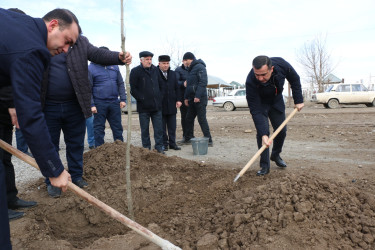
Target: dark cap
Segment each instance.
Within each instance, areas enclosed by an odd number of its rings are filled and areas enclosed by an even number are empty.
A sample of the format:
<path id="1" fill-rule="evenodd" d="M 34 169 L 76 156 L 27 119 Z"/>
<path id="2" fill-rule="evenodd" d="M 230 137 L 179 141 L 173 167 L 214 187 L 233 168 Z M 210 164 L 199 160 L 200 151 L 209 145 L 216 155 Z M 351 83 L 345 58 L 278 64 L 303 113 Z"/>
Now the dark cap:
<path id="1" fill-rule="evenodd" d="M 153 53 L 152 53 L 148 51 L 143 51 L 139 53 L 139 57 L 141 58 L 144 57 L 153 57 Z"/>
<path id="2" fill-rule="evenodd" d="M 160 63 L 161 62 L 169 62 L 170 60 L 170 56 L 166 55 L 160 55 L 158 59 Z"/>
<path id="3" fill-rule="evenodd" d="M 195 60 L 196 59 L 193 53 L 189 52 L 186 52 L 183 57 L 183 60 L 192 59 L 190 60 Z"/>

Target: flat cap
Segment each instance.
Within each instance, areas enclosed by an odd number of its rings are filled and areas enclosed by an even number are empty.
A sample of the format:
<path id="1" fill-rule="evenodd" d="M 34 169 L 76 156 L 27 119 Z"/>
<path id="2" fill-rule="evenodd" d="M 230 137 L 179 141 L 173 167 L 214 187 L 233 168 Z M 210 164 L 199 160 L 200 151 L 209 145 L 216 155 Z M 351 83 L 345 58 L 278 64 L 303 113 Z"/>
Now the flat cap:
<path id="1" fill-rule="evenodd" d="M 148 51 L 143 51 L 139 53 L 139 54 L 140 59 L 142 57 L 153 57 L 153 53 L 152 53 Z"/>
<path id="2" fill-rule="evenodd" d="M 169 62 L 170 60 L 170 56 L 166 55 L 160 55 L 158 59 L 160 63 L 161 62 Z"/>

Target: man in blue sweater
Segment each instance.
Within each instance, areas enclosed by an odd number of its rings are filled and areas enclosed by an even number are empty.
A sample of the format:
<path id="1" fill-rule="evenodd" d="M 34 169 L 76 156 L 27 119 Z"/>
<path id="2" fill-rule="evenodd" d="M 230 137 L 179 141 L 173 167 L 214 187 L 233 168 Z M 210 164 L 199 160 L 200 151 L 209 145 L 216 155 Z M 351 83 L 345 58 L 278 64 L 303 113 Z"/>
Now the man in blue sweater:
<path id="1" fill-rule="evenodd" d="M 59 156 L 55 150 L 48 131 L 41 107 L 40 92 L 43 73 L 50 61 L 51 56 L 66 52 L 76 41 L 80 32 L 78 21 L 73 13 L 64 9 L 56 9 L 48 13 L 41 19 L 5 10 L 0 8 L 0 88 L 12 85 L 13 98 L 17 113 L 11 113 L 13 123 L 22 130 L 24 136 L 36 160 L 43 175 L 50 178 L 52 185 L 59 187 L 66 191 L 68 183 L 71 179 L 69 174 L 64 168 Z M 11 249 L 4 173 L 4 168 L 0 160 L 0 245 L 2 249 Z"/>
<path id="2" fill-rule="evenodd" d="M 278 57 L 270 58 L 266 56 L 259 56 L 253 59 L 253 67 L 248 76 L 246 82 L 246 96 L 248 104 L 257 132 L 257 143 L 259 149 L 263 145 L 267 145 L 267 149 L 261 154 L 260 163 L 261 170 L 257 172 L 258 177 L 269 173 L 270 165 L 270 159 L 275 162 L 277 166 L 283 168 L 287 167 L 286 163 L 282 160 L 280 156 L 286 135 L 286 127 L 283 128 L 274 140 L 274 145 L 272 149 L 271 158 L 269 158 L 269 147 L 273 141 L 269 141 L 269 123 L 268 118 L 271 122 L 272 126 L 275 130 L 285 121 L 285 106 L 282 93 L 284 84 L 286 78 L 291 85 L 295 107 L 300 111 L 304 106 L 300 80 L 299 76 L 292 66 L 282 58 Z"/>
<path id="3" fill-rule="evenodd" d="M 118 140 L 123 141 L 123 129 L 121 121 L 121 109 L 126 106 L 126 97 L 124 83 L 118 66 L 114 65 L 106 66 L 94 63 L 89 64 L 90 81 L 92 85 L 93 100 L 92 107 L 94 115 L 94 123 L 93 121 L 94 128 L 95 146 L 97 147 L 104 144 L 105 128 L 106 119 L 108 121 L 112 130 L 114 141 Z M 100 48 L 108 50 L 108 47 L 100 47 Z"/>

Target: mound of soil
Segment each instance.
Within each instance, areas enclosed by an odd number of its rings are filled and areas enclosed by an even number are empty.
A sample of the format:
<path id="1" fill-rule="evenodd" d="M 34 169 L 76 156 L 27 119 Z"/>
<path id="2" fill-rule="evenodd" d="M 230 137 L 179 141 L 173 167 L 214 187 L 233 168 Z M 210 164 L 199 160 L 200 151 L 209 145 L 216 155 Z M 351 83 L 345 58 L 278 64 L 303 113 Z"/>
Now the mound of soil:
<path id="1" fill-rule="evenodd" d="M 375 198 L 359 188 L 323 179 L 304 170 L 294 171 L 275 171 L 265 177 L 258 178 L 252 173 L 247 173 L 234 184 L 233 180 L 240 169 L 224 169 L 217 165 L 211 165 L 183 159 L 175 156 L 169 157 L 145 149 L 131 146 L 131 172 L 133 204 L 135 221 L 148 228 L 161 237 L 184 249 L 349 249 L 354 248 L 375 249 Z M 14 248 L 48 248 L 71 249 L 76 248 L 99 249 L 158 249 L 155 245 L 137 235 L 125 226 L 112 219 L 95 207 L 69 192 L 59 199 L 48 198 L 44 189 L 30 192 L 28 197 L 37 197 L 43 200 L 38 207 L 30 210 L 23 224 L 27 229 L 24 235 L 13 242 Z M 86 191 L 120 212 L 127 216 L 125 165 L 126 143 L 116 142 L 105 144 L 84 154 L 84 175 L 89 185 Z M 36 185 L 42 185 L 41 179 Z"/>

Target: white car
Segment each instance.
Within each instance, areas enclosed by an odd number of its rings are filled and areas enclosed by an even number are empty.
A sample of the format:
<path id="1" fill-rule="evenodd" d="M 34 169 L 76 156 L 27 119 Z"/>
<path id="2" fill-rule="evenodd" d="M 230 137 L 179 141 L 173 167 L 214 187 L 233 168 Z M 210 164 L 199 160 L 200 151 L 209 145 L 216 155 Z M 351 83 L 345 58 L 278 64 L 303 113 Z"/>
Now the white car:
<path id="1" fill-rule="evenodd" d="M 332 85 L 323 93 L 317 93 L 315 100 L 318 104 L 323 104 L 327 108 L 336 108 L 340 107 L 340 104 L 364 104 L 368 107 L 372 107 L 375 106 L 375 91 L 370 91 L 362 84 L 351 84 L 341 83 L 343 84 Z"/>
<path id="2" fill-rule="evenodd" d="M 227 96 L 219 97 L 214 97 L 213 100 L 213 106 L 216 107 L 222 107 L 227 111 L 232 111 L 236 109 L 237 108 L 247 108 L 248 106 L 246 98 L 246 90 L 244 89 L 238 89 L 231 91 Z"/>

